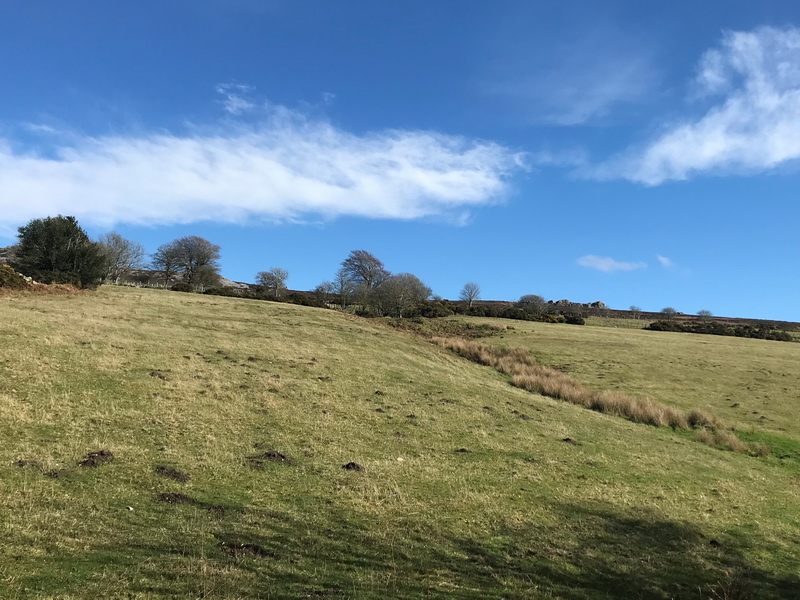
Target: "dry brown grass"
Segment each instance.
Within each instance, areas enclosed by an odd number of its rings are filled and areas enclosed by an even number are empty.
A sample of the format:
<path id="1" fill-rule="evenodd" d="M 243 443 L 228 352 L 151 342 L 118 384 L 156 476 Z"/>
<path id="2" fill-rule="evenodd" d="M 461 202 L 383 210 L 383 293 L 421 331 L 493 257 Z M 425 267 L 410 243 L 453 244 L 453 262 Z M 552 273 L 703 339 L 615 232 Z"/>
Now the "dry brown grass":
<path id="1" fill-rule="evenodd" d="M 734 432 L 724 429 L 724 424 L 715 415 L 700 409 L 685 411 L 649 398 L 641 398 L 613 391 L 597 392 L 557 369 L 536 364 L 534 357 L 524 349 L 497 347 L 460 338 L 432 337 L 432 341 L 474 362 L 491 367 L 502 373 L 510 376 L 512 385 L 528 391 L 561 400 L 599 412 L 625 418 L 633 422 L 659 427 L 688 430 L 700 428 L 694 439 L 709 446 L 723 448 L 739 453 L 766 456 L 771 452 L 761 443 L 750 445 L 738 438 Z"/>
<path id="2" fill-rule="evenodd" d="M 727 449 L 734 452 L 761 457 L 769 456 L 771 452 L 769 448 L 764 444 L 760 442 L 749 444 L 738 438 L 732 431 L 716 429 L 717 430 L 709 430 L 704 428 L 698 431 L 695 435 L 695 440 L 712 447 Z"/>

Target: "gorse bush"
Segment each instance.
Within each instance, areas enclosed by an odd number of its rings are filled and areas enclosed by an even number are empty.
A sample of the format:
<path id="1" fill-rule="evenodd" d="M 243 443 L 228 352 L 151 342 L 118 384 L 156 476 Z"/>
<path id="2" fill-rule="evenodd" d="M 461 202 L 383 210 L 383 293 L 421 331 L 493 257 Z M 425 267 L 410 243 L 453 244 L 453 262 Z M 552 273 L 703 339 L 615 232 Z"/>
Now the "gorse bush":
<path id="1" fill-rule="evenodd" d="M 0 288 L 15 290 L 19 290 L 27 288 L 29 284 L 25 277 L 18 273 L 8 265 L 4 265 L 0 266 Z"/>
<path id="2" fill-rule="evenodd" d="M 674 321 L 668 321 L 660 320 L 650 324 L 644 328 L 655 331 L 680 332 L 762 339 L 777 341 L 793 341 L 792 337 L 788 332 L 763 325 L 755 326 L 748 324 L 725 323 L 717 321 L 693 321 L 686 323 L 681 323 Z"/>
<path id="3" fill-rule="evenodd" d="M 173 291 L 186 293 L 193 292 L 194 290 L 193 286 L 186 282 L 179 282 L 175 284 L 170 288 Z"/>

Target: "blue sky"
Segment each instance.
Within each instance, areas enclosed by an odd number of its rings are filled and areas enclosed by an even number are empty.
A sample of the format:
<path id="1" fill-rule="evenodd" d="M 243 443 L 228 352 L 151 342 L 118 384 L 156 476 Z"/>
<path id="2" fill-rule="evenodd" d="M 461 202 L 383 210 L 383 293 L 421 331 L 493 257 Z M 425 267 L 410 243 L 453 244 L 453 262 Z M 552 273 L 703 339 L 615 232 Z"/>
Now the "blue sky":
<path id="1" fill-rule="evenodd" d="M 515 299 L 526 293 L 656 311 L 668 305 L 688 314 L 705 308 L 719 315 L 799 320 L 800 5 L 792 1 L 654 2 L 623 1 L 480 1 L 140 0 L 133 2 L 36 0 L 0 6 L 0 246 L 14 242 L 16 228 L 35 217 L 74 214 L 93 237 L 114 230 L 153 249 L 183 235 L 200 235 L 222 246 L 224 276 L 253 282 L 256 272 L 278 266 L 290 271 L 289 287 L 308 290 L 332 276 L 351 249 L 366 249 L 380 258 L 392 272 L 413 272 L 443 297 L 455 298 L 466 281 L 478 282 L 484 299 Z"/>

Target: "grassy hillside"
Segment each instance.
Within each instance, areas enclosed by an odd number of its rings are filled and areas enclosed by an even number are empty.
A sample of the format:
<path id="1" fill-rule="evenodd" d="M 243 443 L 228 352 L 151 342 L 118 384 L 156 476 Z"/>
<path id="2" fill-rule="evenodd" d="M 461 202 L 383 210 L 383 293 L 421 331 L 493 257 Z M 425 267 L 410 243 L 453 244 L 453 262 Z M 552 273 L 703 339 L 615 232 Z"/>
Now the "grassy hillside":
<path id="1" fill-rule="evenodd" d="M 146 290 L 104 288 L 82 296 L 0 297 L 0 534 L 0 597 L 7 598 L 388 598 L 727 598 L 743 588 L 750 597 L 795 598 L 800 588 L 800 473 L 794 460 L 762 459 L 711 449 L 682 435 L 599 414 L 510 387 L 506 377 L 410 335 L 330 311 L 280 304 Z M 796 396 L 761 397 L 795 382 L 780 366 L 795 345 L 746 340 L 745 350 L 696 366 L 681 340 L 701 337 L 650 332 L 630 355 L 659 351 L 667 364 L 646 375 L 645 361 L 626 370 L 620 351 L 642 332 L 587 328 L 533 324 L 532 333 L 520 326 L 495 343 L 530 344 L 540 358 L 557 362 L 584 378 L 681 403 L 699 368 L 728 395 L 748 383 L 770 422 L 767 431 L 796 440 Z M 598 345 L 609 344 L 606 356 L 597 356 Z M 728 416 L 751 423 L 731 407 Z M 363 471 L 341 468 L 354 461 Z M 713 410 L 725 408 L 709 397 Z"/>
<path id="2" fill-rule="evenodd" d="M 509 347 L 521 347 L 530 350 L 541 364 L 555 366 L 597 390 L 615 390 L 653 398 L 683 408 L 700 408 L 711 411 L 744 432 L 761 432 L 790 438 L 800 443 L 800 422 L 797 418 L 800 400 L 800 344 L 730 337 L 647 331 L 639 329 L 599 327 L 580 327 L 522 322 L 513 324 L 514 329 L 485 341 Z M 483 319 L 473 321 L 505 326 L 507 321 Z"/>

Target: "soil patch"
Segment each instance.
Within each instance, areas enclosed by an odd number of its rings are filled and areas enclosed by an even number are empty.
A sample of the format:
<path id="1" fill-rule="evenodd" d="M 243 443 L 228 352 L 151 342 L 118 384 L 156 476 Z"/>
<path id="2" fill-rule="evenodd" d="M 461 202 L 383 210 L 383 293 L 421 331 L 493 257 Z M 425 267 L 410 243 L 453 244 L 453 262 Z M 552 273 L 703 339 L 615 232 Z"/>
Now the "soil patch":
<path id="1" fill-rule="evenodd" d="M 278 554 L 268 550 L 257 544 L 249 543 L 244 543 L 237 541 L 222 541 L 219 545 L 220 549 L 225 553 L 231 556 L 236 557 L 265 558 L 279 559 L 281 557 Z"/>
<path id="2" fill-rule="evenodd" d="M 113 452 L 106 450 L 101 450 L 97 451 L 89 452 L 84 460 L 80 462 L 80 466 L 96 468 L 113 460 L 114 459 Z"/>
<path id="3" fill-rule="evenodd" d="M 212 504 L 200 501 L 182 493 L 162 493 L 158 495 L 157 499 L 161 502 L 174 505 L 180 505 L 182 504 L 195 506 L 207 510 L 218 517 L 222 517 L 227 512 L 224 506 Z"/>
<path id="4" fill-rule="evenodd" d="M 567 437 L 560 440 L 571 445 L 578 446 L 580 445 L 580 443 L 572 438 Z"/>
<path id="5" fill-rule="evenodd" d="M 202 505 L 203 503 L 198 501 L 183 493 L 162 493 L 158 495 L 158 501 L 175 505 L 179 504 Z"/>
<path id="6" fill-rule="evenodd" d="M 245 456 L 245 458 L 248 464 L 261 469 L 265 468 L 267 463 L 272 462 L 282 463 L 294 466 L 297 464 L 296 461 L 274 450 L 270 450 L 261 454 Z"/>
<path id="7" fill-rule="evenodd" d="M 351 471 L 355 471 L 362 472 L 364 471 L 364 467 L 359 464 L 355 462 L 350 462 L 342 466 L 343 469 Z"/>
<path id="8" fill-rule="evenodd" d="M 36 468 L 40 467 L 40 464 L 36 461 L 24 459 L 21 459 L 15 462 L 16 466 L 23 468 L 27 467 Z"/>
<path id="9" fill-rule="evenodd" d="M 55 479 L 63 478 L 68 476 L 72 473 L 66 469 L 56 469 L 49 471 L 45 472 L 45 476 Z"/>
<path id="10" fill-rule="evenodd" d="M 155 466 L 155 472 L 160 475 L 180 482 L 185 482 L 190 479 L 189 475 L 179 471 L 172 467 L 163 465 Z"/>
<path id="11" fill-rule="evenodd" d="M 470 450 L 466 448 L 461 448 L 455 451 L 457 453 L 471 453 L 471 450 Z"/>

